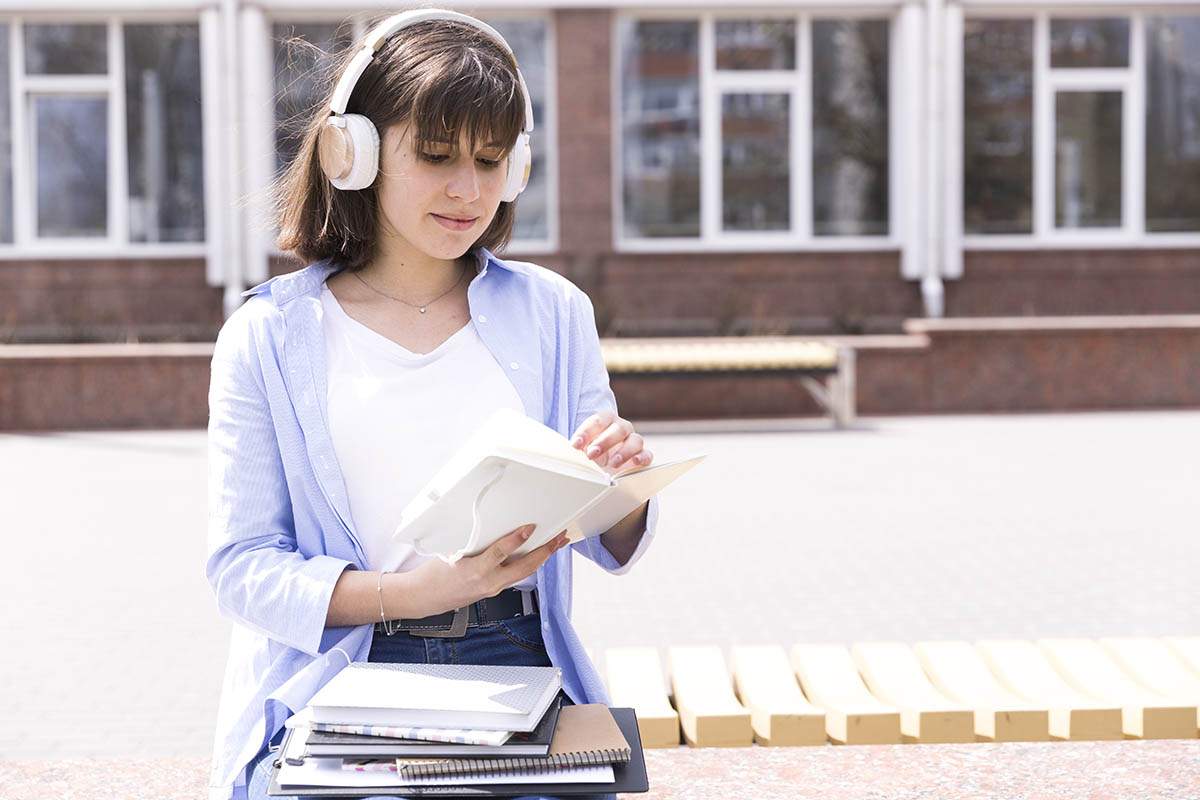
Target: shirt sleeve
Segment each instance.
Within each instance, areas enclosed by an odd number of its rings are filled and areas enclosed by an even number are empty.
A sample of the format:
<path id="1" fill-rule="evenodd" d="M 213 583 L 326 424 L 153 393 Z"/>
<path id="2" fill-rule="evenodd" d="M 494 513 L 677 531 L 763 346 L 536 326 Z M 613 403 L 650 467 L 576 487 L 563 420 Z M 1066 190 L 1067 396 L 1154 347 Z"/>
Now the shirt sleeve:
<path id="1" fill-rule="evenodd" d="M 284 644 L 310 654 L 318 655 L 334 584 L 350 562 L 318 553 L 306 554 L 299 551 L 292 513 L 292 504 L 262 369 L 258 365 L 246 305 L 223 328 L 214 350 L 209 395 L 210 414 L 208 432 L 208 554 L 206 573 L 222 613 L 239 623 Z"/>
<path id="2" fill-rule="evenodd" d="M 571 294 L 570 332 L 568 350 L 568 370 L 567 383 L 570 399 L 571 434 L 590 416 L 602 410 L 618 410 L 603 358 L 591 300 L 581 290 L 575 289 Z M 600 535 L 572 544 L 574 549 L 612 574 L 625 574 L 640 559 L 653 539 L 658 519 L 658 497 L 649 499 L 646 526 L 635 550 L 623 565 L 602 544 Z"/>

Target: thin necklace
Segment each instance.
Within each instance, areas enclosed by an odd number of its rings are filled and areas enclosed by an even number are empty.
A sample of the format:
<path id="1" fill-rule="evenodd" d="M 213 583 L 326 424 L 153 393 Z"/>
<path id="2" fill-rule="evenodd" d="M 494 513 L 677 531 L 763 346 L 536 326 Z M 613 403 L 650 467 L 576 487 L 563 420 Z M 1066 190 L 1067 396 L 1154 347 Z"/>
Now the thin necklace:
<path id="1" fill-rule="evenodd" d="M 465 265 L 458 278 L 452 286 L 444 292 L 438 296 L 424 304 L 415 304 L 377 289 L 366 282 L 361 276 L 357 270 L 352 273 L 365 287 L 378 294 L 389 299 L 393 300 L 418 309 L 420 313 L 424 314 L 428 306 L 445 296 L 455 289 L 460 283 L 467 270 Z"/>

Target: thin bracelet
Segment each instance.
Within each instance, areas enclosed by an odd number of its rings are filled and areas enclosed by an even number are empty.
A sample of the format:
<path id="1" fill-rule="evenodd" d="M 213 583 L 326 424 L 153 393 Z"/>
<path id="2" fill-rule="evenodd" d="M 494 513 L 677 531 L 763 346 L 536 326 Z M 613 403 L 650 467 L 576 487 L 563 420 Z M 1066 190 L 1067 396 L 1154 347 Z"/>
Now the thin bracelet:
<path id="1" fill-rule="evenodd" d="M 382 595 L 382 580 L 384 572 L 380 570 L 377 586 L 377 592 L 379 599 L 381 623 L 384 633 L 389 636 L 393 635 L 394 630 L 386 619 Z"/>

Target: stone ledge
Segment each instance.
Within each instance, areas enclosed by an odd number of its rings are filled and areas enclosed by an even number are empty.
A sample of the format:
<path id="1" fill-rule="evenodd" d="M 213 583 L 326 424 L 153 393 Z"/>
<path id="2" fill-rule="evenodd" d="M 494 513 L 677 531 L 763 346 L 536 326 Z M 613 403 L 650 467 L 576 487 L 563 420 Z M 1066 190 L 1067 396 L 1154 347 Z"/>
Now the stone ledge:
<path id="1" fill-rule="evenodd" d="M 1153 741 L 794 747 L 786 748 L 686 748 L 645 751 L 651 791 L 623 797 L 650 800 L 731 800 L 738 798 L 773 800 L 819 797 L 823 800 L 859 800 L 876 797 L 891 800 L 1050 800 L 1054 798 L 1144 800 L 1163 798 L 1183 800 L 1200 796 L 1200 748 L 1195 740 L 1161 740 Z M 121 798 L 125 800 L 192 800 L 206 796 L 208 761 L 202 758 L 139 758 L 114 760 L 48 761 L 0 761 L 0 782 L 5 800 Z"/>

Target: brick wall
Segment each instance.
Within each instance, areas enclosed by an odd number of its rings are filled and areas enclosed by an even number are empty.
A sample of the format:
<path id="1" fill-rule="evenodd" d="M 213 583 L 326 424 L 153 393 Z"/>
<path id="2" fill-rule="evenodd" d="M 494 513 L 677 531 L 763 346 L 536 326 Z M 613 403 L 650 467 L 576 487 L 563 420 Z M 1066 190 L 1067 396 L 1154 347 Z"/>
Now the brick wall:
<path id="1" fill-rule="evenodd" d="M 52 342 L 123 341 L 134 339 L 165 341 L 213 339 L 222 319 L 222 290 L 207 286 L 203 259 L 77 259 L 0 261 L 0 341 L 47 341 Z"/>

